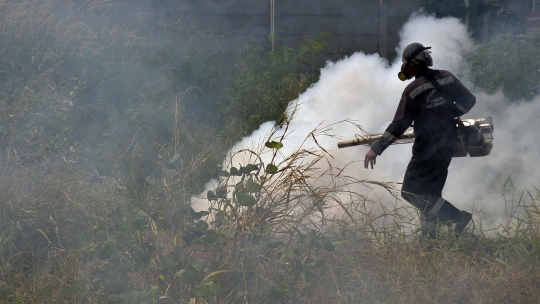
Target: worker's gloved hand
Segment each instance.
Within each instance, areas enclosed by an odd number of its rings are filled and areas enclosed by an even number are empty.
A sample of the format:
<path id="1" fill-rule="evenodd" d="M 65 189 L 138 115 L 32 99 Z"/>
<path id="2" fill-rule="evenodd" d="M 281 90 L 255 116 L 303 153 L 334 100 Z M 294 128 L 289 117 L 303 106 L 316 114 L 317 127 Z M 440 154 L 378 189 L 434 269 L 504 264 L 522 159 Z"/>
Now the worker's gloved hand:
<path id="1" fill-rule="evenodd" d="M 374 169 L 374 165 L 376 164 L 376 157 L 378 156 L 371 148 L 365 156 L 364 165 L 367 170 L 370 163 L 371 164 L 371 168 Z"/>

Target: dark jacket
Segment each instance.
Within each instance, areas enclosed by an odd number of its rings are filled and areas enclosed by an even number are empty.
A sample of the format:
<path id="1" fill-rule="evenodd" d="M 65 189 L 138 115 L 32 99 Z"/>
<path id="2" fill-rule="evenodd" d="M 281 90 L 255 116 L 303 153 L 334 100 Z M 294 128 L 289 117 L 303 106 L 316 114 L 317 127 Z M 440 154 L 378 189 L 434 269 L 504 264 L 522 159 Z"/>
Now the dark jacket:
<path id="1" fill-rule="evenodd" d="M 456 135 L 455 118 L 468 112 L 476 104 L 476 98 L 452 73 L 442 70 L 434 70 L 427 68 L 418 73 L 415 80 L 405 88 L 393 121 L 388 127 L 380 140 L 371 147 L 373 151 L 379 155 L 391 144 L 397 140 L 404 132 L 408 128 L 414 123 L 415 142 L 413 146 L 413 157 L 420 158 L 429 158 L 436 154 L 442 149 L 448 150 L 454 146 Z"/>

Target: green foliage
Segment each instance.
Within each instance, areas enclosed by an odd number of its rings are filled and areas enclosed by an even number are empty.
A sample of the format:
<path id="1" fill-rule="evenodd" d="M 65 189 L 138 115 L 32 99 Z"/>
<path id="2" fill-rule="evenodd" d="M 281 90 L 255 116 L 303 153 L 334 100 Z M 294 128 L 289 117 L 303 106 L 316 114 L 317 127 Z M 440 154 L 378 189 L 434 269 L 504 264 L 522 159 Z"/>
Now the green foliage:
<path id="1" fill-rule="evenodd" d="M 272 164 L 268 164 L 265 170 L 266 173 L 271 174 L 276 174 L 278 171 L 278 167 Z"/>
<path id="2" fill-rule="evenodd" d="M 237 63 L 237 68 L 229 97 L 220 103 L 220 109 L 223 119 L 227 121 L 234 120 L 239 124 L 238 129 L 242 130 L 241 135 L 246 135 L 253 131 L 262 123 L 266 121 L 278 120 L 278 123 L 284 120 L 284 113 L 289 102 L 295 99 L 314 82 L 318 80 L 318 69 L 321 65 L 320 53 L 328 49 L 325 39 L 330 36 L 325 33 L 320 33 L 312 40 L 307 35 L 297 48 L 287 47 L 282 39 L 276 38 L 277 43 L 274 51 L 261 55 L 263 50 L 248 43 L 244 49 Z"/>
<path id="3" fill-rule="evenodd" d="M 538 50 L 540 47 L 540 37 L 527 37 L 520 35 L 501 35 L 488 43 L 478 45 L 466 58 L 471 70 L 471 78 L 474 83 L 485 90 L 489 93 L 493 93 L 500 89 L 504 93 L 506 97 L 514 100 L 531 98 L 531 88 L 537 86 L 540 82 L 540 78 L 537 72 L 540 67 L 540 54 Z"/>
<path id="4" fill-rule="evenodd" d="M 203 241 L 204 246 L 208 246 L 212 256 L 220 257 L 215 265 L 227 265 L 227 269 L 211 270 L 207 261 L 199 261 L 191 266 L 197 270 L 197 274 L 208 273 L 199 284 L 195 295 L 202 297 L 213 295 L 224 301 L 232 295 L 232 299 L 240 299 L 250 294 L 250 299 L 263 302 L 274 301 L 284 302 L 296 296 L 298 282 L 309 284 L 317 281 L 317 275 L 324 263 L 323 256 L 336 250 L 330 236 L 324 236 L 314 230 L 305 233 L 298 229 L 288 237 L 277 237 L 277 226 L 285 225 L 284 218 L 291 216 L 284 212 L 279 213 L 279 218 L 273 218 L 277 210 L 264 194 L 268 192 L 277 193 L 272 180 L 278 171 L 267 172 L 273 164 L 267 164 L 265 172 L 258 169 L 265 166 L 263 163 L 243 165 L 240 169 L 230 166 L 229 173 L 225 170 L 216 191 L 209 191 L 207 197 L 211 205 L 209 209 L 215 230 L 208 230 L 205 237 L 199 236 Z M 185 269 L 175 274 L 185 282 L 197 283 L 198 279 Z M 283 146 L 282 142 L 270 141 L 265 146 L 274 153 Z M 234 187 L 230 197 L 227 193 L 222 187 Z M 234 251 L 229 254 L 223 252 L 221 248 L 230 248 Z M 239 254 L 247 258 L 241 261 L 234 257 Z M 208 243 L 209 231 L 212 231 L 212 241 Z M 188 244 L 198 244 L 195 239 Z M 220 191 L 224 195 L 217 195 Z M 300 228 L 294 225 L 294 229 Z"/>
<path id="5" fill-rule="evenodd" d="M 267 142 L 266 141 L 265 146 L 272 149 L 279 149 L 283 147 L 283 144 L 280 142 L 272 141 L 271 142 Z"/>

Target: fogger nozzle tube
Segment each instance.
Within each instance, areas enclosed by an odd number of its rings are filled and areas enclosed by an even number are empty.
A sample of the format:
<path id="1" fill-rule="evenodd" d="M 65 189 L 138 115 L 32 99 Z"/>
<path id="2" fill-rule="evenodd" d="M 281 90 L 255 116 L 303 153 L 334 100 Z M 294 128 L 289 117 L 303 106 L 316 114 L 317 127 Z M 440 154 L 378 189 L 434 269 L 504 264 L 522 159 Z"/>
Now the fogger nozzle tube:
<path id="1" fill-rule="evenodd" d="M 493 134 L 494 129 L 492 117 L 483 117 L 485 118 L 469 119 L 465 119 L 461 121 L 461 126 L 456 125 L 457 131 L 462 135 L 456 138 L 455 147 L 453 157 L 462 157 L 468 155 L 472 157 L 485 156 L 489 155 L 493 145 Z M 338 142 L 338 148 L 343 148 L 361 145 L 368 146 L 372 145 L 381 138 L 384 134 L 373 134 L 375 135 L 358 136 L 353 140 Z M 392 144 L 414 143 L 415 137 L 414 130 L 410 128 L 399 137 L 392 140 Z"/>
<path id="2" fill-rule="evenodd" d="M 343 148 L 355 146 L 360 145 L 368 145 L 373 143 L 383 136 L 381 135 L 373 135 L 369 136 L 364 136 L 360 138 L 357 138 L 353 140 L 338 142 L 338 148 Z"/>

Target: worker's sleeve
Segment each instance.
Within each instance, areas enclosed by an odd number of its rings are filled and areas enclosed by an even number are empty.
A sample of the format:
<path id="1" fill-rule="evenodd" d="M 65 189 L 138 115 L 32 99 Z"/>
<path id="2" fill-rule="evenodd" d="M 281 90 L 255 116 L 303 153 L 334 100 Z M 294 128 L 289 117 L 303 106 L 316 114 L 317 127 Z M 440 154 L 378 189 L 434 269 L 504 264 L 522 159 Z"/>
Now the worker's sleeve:
<path id="1" fill-rule="evenodd" d="M 377 155 L 381 155 L 386 148 L 393 143 L 409 128 L 412 123 L 414 119 L 414 113 L 412 104 L 412 100 L 409 96 L 404 93 L 401 99 L 397 110 L 394 118 L 392 122 L 388 127 L 381 137 L 371 148 Z"/>
<path id="2" fill-rule="evenodd" d="M 454 100 L 456 108 L 454 110 L 454 116 L 457 117 L 465 114 L 469 112 L 476 103 L 476 99 L 474 95 L 454 76 L 455 80 L 451 92 L 452 92 L 452 96 Z"/>

